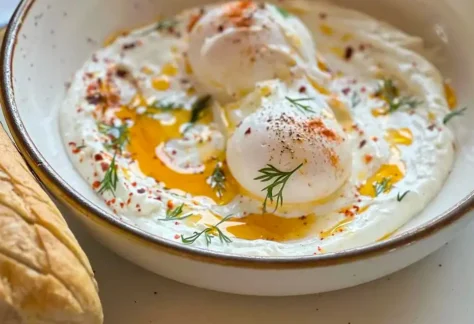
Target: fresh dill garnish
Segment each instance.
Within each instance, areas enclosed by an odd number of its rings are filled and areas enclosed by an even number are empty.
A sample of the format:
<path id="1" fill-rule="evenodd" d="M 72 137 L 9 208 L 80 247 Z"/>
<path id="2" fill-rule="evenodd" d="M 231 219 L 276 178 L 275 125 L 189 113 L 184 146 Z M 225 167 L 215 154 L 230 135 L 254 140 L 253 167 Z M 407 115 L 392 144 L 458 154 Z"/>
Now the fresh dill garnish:
<path id="1" fill-rule="evenodd" d="M 210 95 L 205 95 L 200 97 L 196 100 L 196 102 L 192 105 L 191 112 L 191 117 L 189 122 L 191 123 L 195 123 L 201 118 L 202 118 L 204 111 L 208 108 L 211 97 Z"/>
<path id="2" fill-rule="evenodd" d="M 360 104 L 361 100 L 361 99 L 358 93 L 354 91 L 353 92 L 351 98 L 351 107 L 354 108 Z"/>
<path id="3" fill-rule="evenodd" d="M 315 99 L 313 98 L 308 97 L 306 98 L 300 98 L 294 99 L 287 96 L 285 96 L 286 101 L 287 100 L 295 106 L 300 109 L 304 112 L 314 112 L 309 105 L 303 104 L 301 102 L 311 101 Z"/>
<path id="4" fill-rule="evenodd" d="M 391 113 L 403 108 L 407 107 L 411 109 L 415 108 L 423 102 L 415 98 L 406 96 L 399 96 L 399 91 L 392 79 L 384 79 L 376 92 L 376 96 L 381 96 L 385 99 L 389 106 L 388 112 Z"/>
<path id="5" fill-rule="evenodd" d="M 204 235 L 207 245 L 212 244 L 212 238 L 216 236 L 219 238 L 222 243 L 231 243 L 232 241 L 228 236 L 224 234 L 218 226 L 234 215 L 228 215 L 214 225 L 210 226 L 199 232 L 194 232 L 194 234 L 185 238 L 182 234 L 181 237 L 182 243 L 187 244 L 193 244 L 200 236 Z"/>
<path id="6" fill-rule="evenodd" d="M 278 206 L 283 206 L 283 190 L 287 182 L 292 175 L 299 169 L 304 165 L 302 163 L 294 169 L 287 172 L 278 170 L 274 165 L 267 164 L 267 167 L 263 168 L 258 171 L 261 175 L 253 179 L 255 180 L 259 180 L 262 182 L 274 181 L 261 190 L 267 192 L 265 199 L 263 203 L 263 213 L 267 212 L 267 202 L 269 199 L 272 204 L 276 197 L 276 204 L 275 208 L 273 212 L 277 210 Z M 275 195 L 274 190 L 279 190 Z"/>
<path id="7" fill-rule="evenodd" d="M 226 187 L 226 176 L 222 167 L 222 162 L 218 162 L 215 167 L 212 173 L 207 180 L 207 182 L 215 192 L 218 198 L 222 198 L 224 191 L 225 193 Z"/>
<path id="8" fill-rule="evenodd" d="M 165 103 L 159 100 L 155 100 L 152 104 L 148 105 L 144 113 L 144 114 L 148 115 L 152 115 L 157 114 L 164 112 L 168 112 L 172 110 L 177 109 L 179 106 L 175 103 L 169 102 Z"/>
<path id="9" fill-rule="evenodd" d="M 405 196 L 411 191 L 409 190 L 406 191 L 402 194 L 400 194 L 400 191 L 397 195 L 397 200 L 398 202 L 402 201 Z"/>
<path id="10" fill-rule="evenodd" d="M 199 119 L 203 117 L 205 110 L 209 107 L 209 103 L 211 99 L 211 95 L 205 95 L 200 97 L 194 102 L 194 103 L 191 108 L 191 116 L 189 122 L 189 123 L 184 130 L 183 133 L 186 133 Z"/>
<path id="11" fill-rule="evenodd" d="M 86 148 L 86 145 L 79 145 L 81 146 L 76 146 L 76 150 L 77 148 L 78 150 Z"/>
<path id="12" fill-rule="evenodd" d="M 467 107 L 464 107 L 464 108 L 456 110 L 453 111 L 447 114 L 443 119 L 443 124 L 445 124 L 446 125 L 453 117 L 462 115 L 467 109 Z"/>
<path id="13" fill-rule="evenodd" d="M 380 181 L 378 181 L 373 184 L 373 186 L 375 193 L 375 197 L 376 197 L 385 192 L 391 188 L 390 182 L 391 178 L 389 177 L 385 177 Z"/>
<path id="14" fill-rule="evenodd" d="M 182 220 L 187 218 L 193 215 L 192 213 L 189 213 L 185 215 L 181 216 L 179 215 L 181 215 L 183 211 L 184 203 L 181 204 L 181 205 L 173 209 L 168 209 L 166 212 L 166 217 L 158 220 L 165 221 L 171 221 Z"/>
<path id="15" fill-rule="evenodd" d="M 103 123 L 99 123 L 98 126 L 99 131 L 103 134 L 108 135 L 112 137 L 112 139 L 110 143 L 103 145 L 108 149 L 112 149 L 116 150 L 121 151 L 123 150 L 125 145 L 129 142 L 129 129 L 126 123 L 119 126 L 110 125 Z"/>
<path id="16" fill-rule="evenodd" d="M 116 163 L 116 155 L 117 153 L 115 152 L 107 170 L 104 176 L 104 177 L 100 183 L 100 186 L 98 192 L 100 194 L 102 194 L 108 191 L 110 191 L 115 197 L 115 191 L 117 186 L 118 180 L 117 168 Z"/>
<path id="17" fill-rule="evenodd" d="M 288 18 L 290 15 L 290 13 L 285 9 L 279 6 L 275 5 L 274 6 L 276 9 L 284 18 Z"/>
<path id="18" fill-rule="evenodd" d="M 178 23 L 176 20 L 172 19 L 166 19 L 159 21 L 156 25 L 155 29 L 160 31 L 169 29 L 175 27 Z"/>

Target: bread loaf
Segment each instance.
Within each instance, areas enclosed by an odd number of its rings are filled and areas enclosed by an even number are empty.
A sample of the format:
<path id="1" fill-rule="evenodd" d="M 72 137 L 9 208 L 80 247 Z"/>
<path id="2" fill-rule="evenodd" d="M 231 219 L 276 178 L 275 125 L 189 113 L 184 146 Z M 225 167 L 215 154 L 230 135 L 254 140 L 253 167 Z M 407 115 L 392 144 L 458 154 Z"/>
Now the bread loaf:
<path id="1" fill-rule="evenodd" d="M 17 151 L 0 125 L 0 324 L 46 324 L 67 323 L 94 324 L 103 322 L 102 310 L 98 294 L 98 288 L 89 262 L 59 211 L 35 180 Z"/>

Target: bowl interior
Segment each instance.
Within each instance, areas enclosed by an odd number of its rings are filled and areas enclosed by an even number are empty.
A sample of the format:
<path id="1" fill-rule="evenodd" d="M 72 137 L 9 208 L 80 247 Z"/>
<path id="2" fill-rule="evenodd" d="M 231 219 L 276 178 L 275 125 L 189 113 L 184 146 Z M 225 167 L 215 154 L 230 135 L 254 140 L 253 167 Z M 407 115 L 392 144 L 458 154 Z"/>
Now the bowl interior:
<path id="1" fill-rule="evenodd" d="M 13 53 L 12 75 L 13 79 L 13 92 L 19 117 L 31 141 L 46 163 L 79 195 L 107 211 L 106 207 L 74 169 L 64 149 L 58 126 L 58 109 L 66 90 L 66 86 L 73 74 L 94 51 L 101 46 L 104 39 L 118 30 L 127 29 L 155 21 L 158 17 L 172 14 L 183 8 L 204 2 L 196 0 L 164 1 L 152 0 L 145 1 L 125 0 L 115 0 L 112 5 L 109 1 L 83 0 L 79 3 L 74 0 L 35 0 L 32 4 L 19 31 Z M 474 137 L 472 133 L 474 118 L 473 94 L 470 88 L 474 78 L 474 61 L 471 57 L 474 47 L 469 40 L 473 40 L 472 26 L 468 25 L 468 13 L 473 11 L 473 4 L 468 0 L 445 1 L 413 0 L 392 0 L 388 1 L 368 0 L 337 0 L 340 4 L 359 9 L 389 22 L 410 33 L 422 36 L 429 45 L 439 48 L 442 60 L 435 62 L 445 77 L 451 79 L 458 93 L 459 105 L 470 107 L 462 118 L 451 121 L 457 137 L 457 157 L 454 168 L 441 192 L 427 207 L 424 211 L 403 227 L 398 234 L 426 224 L 458 204 L 473 190 L 474 168 Z"/>

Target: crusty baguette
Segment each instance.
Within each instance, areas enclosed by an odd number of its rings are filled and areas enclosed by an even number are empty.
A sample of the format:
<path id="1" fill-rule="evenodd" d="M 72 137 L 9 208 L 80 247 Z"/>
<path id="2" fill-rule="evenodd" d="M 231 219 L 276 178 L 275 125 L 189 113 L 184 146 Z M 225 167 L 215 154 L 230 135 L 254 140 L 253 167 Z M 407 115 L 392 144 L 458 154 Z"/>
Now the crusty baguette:
<path id="1" fill-rule="evenodd" d="M 98 288 L 89 261 L 71 232 L 61 214 L 33 177 L 2 127 L 0 125 L 0 324 L 48 324 L 67 323 L 94 324 L 103 322 L 103 315 L 98 293 Z"/>

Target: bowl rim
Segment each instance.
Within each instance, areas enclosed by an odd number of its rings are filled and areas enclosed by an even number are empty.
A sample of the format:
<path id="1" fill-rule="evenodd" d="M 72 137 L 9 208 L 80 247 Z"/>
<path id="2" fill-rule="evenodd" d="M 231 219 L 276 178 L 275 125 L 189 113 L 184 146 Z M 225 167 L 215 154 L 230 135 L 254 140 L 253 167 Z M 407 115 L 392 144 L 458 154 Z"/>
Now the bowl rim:
<path id="1" fill-rule="evenodd" d="M 181 244 L 148 233 L 136 227 L 122 222 L 110 212 L 105 211 L 84 197 L 67 183 L 47 162 L 32 141 L 20 116 L 16 102 L 13 86 L 13 74 L 12 67 L 15 49 L 21 28 L 36 0 L 23 0 L 17 8 L 8 26 L 2 47 L 0 60 L 1 70 L 1 90 L 0 97 L 6 121 L 21 154 L 37 177 L 53 196 L 78 214 L 89 219 L 101 226 L 109 227 L 109 229 L 147 246 L 178 256 L 198 261 L 229 266 L 263 269 L 290 269 L 320 267 L 342 264 L 366 259 L 413 244 L 436 233 L 467 215 L 474 207 L 474 190 L 448 210 L 429 221 L 415 228 L 381 242 L 377 242 L 364 246 L 331 253 L 292 257 L 273 257 L 247 256 L 211 251 Z"/>

